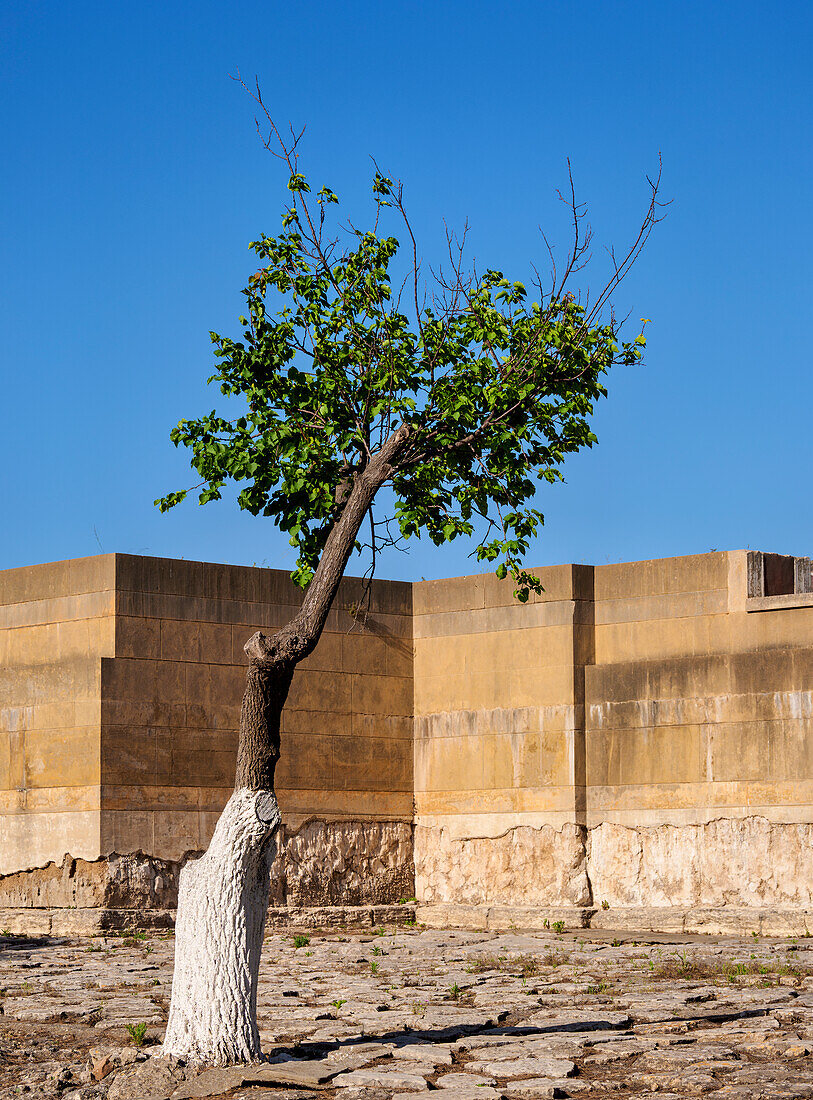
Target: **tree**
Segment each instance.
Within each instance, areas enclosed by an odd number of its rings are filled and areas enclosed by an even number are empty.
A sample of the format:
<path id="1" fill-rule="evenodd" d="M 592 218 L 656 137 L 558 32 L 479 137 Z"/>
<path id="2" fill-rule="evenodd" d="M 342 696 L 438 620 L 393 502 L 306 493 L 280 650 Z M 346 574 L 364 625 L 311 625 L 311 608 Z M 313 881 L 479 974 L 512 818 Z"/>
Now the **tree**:
<path id="1" fill-rule="evenodd" d="M 270 637 L 260 631 L 247 641 L 248 672 L 241 713 L 235 787 L 205 856 L 182 871 L 176 932 L 175 976 L 164 1050 L 194 1062 L 220 1064 L 260 1057 L 256 1015 L 257 981 L 270 869 L 280 817 L 274 793 L 274 769 L 280 753 L 280 717 L 297 665 L 315 649 L 352 553 L 367 546 L 373 567 L 380 546 L 425 534 L 437 545 L 474 535 L 477 560 L 495 562 L 498 577 L 512 576 L 517 600 L 540 588 L 538 579 L 523 568 L 523 558 L 543 519 L 534 502 L 540 481 L 555 482 L 566 456 L 596 442 L 588 421 L 596 401 L 606 393 L 602 378 L 614 364 L 636 364 L 645 344 L 643 333 L 623 342 L 609 301 L 658 220 L 658 176 L 638 236 L 594 301 L 580 301 L 569 285 L 588 257 L 590 235 L 571 187 L 568 198 L 574 237 L 564 270 L 553 268 L 547 289 L 537 276 L 535 300 L 529 301 L 525 286 L 490 268 L 482 273 L 464 266 L 465 235 L 447 234 L 448 266 L 425 279 L 401 187 L 376 169 L 372 187 L 375 211 L 372 229 L 332 229 L 336 194 L 324 186 L 314 197 L 297 161 L 300 135 L 282 136 L 255 89 L 264 122 L 263 142 L 285 165 L 290 195 L 278 236 L 262 236 L 250 245 L 261 264 L 248 281 L 242 340 L 211 334 L 218 366 L 213 378 L 227 398 L 243 399 L 248 407 L 233 420 L 217 413 L 178 423 L 170 438 L 191 449 L 191 463 L 201 477 L 199 503 L 219 499 L 227 480 L 240 483 L 239 506 L 287 531 L 298 555 L 293 581 L 305 590 L 301 608 L 289 623 Z M 379 229 L 386 218 L 396 218 L 407 241 L 407 262 L 399 268 L 399 240 Z M 373 505 L 385 485 L 394 504 L 382 521 L 373 515 Z M 189 490 L 156 501 L 163 511 L 178 504 Z"/>

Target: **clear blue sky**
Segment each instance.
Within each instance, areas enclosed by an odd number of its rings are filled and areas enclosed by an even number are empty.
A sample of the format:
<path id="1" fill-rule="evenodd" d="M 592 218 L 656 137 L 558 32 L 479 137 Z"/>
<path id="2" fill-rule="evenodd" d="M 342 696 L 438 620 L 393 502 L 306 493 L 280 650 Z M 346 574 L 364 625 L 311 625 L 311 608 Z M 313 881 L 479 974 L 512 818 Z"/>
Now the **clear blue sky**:
<path id="1" fill-rule="evenodd" d="M 472 249 L 480 262 L 526 279 L 530 261 L 544 259 L 537 225 L 565 245 L 568 231 L 554 190 L 565 183 L 568 155 L 599 246 L 628 241 L 647 202 L 646 176 L 663 153 L 664 195 L 674 202 L 618 299 L 621 309 L 652 319 L 646 366 L 618 371 L 596 418 L 599 447 L 570 461 L 566 483 L 541 494 L 547 522 L 532 562 L 627 560 L 741 546 L 811 554 L 811 378 L 813 11 L 809 3 L 704 2 L 462 2 L 193 2 L 121 4 L 32 0 L 2 6 L 0 76 L 4 165 L 1 175 L 2 443 L 0 568 L 113 550 L 288 567 L 292 551 L 270 522 L 241 514 L 230 504 L 186 504 L 161 517 L 152 499 L 190 482 L 187 460 L 167 439 L 174 423 L 212 408 L 210 329 L 233 334 L 251 261 L 246 242 L 277 227 L 285 180 L 254 134 L 252 104 L 228 74 L 257 75 L 277 118 L 307 124 L 303 166 L 316 183 L 328 183 L 360 218 L 366 208 L 372 156 L 404 182 L 427 261 L 438 256 L 443 221 L 472 223 Z M 385 562 L 379 575 L 417 578 L 479 571 L 462 543 L 440 550 L 415 542 L 410 556 Z"/>

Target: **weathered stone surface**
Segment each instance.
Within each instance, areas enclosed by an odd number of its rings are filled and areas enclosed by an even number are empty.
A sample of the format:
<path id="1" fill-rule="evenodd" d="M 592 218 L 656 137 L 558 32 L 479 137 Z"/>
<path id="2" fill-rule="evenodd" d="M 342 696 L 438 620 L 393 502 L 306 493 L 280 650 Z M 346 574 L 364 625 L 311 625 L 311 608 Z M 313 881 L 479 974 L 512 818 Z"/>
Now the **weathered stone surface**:
<path id="1" fill-rule="evenodd" d="M 443 1100 L 500 1100 L 505 1094 L 504 1090 L 486 1085 L 468 1084 L 461 1084 L 445 1088 L 443 1094 Z M 425 1100 L 426 1091 L 418 1093 L 410 1094 Z M 408 1094 L 398 1093 L 398 1100 L 408 1100 Z"/>
<path id="2" fill-rule="evenodd" d="M 65 856 L 61 864 L 49 863 L 43 867 L 0 876 L 0 909 L 25 907 L 50 908 L 108 908 L 115 909 L 174 908 L 177 904 L 177 880 L 181 863 L 157 859 L 140 852 L 123 855 L 113 854 L 108 857 L 90 861 Z"/>
<path id="3" fill-rule="evenodd" d="M 772 942 L 758 938 L 646 937 L 615 944 L 613 937 L 581 931 L 571 935 L 400 930 L 382 936 L 345 930 L 312 937 L 306 950 L 293 948 L 293 929 L 266 937 L 258 998 L 264 1049 L 271 1062 L 214 1072 L 180 1068 L 154 1056 L 142 1063 L 122 1064 L 148 1055 L 127 1043 L 125 1025 L 161 1012 L 170 992 L 173 956 L 172 937 L 98 937 L 91 941 L 0 938 L 0 989 L 4 989 L 0 1031 L 0 1087 L 25 1086 L 32 1097 L 101 1100 L 109 1086 L 113 1100 L 160 1100 L 227 1095 L 303 1100 L 323 1089 L 345 1100 L 383 1100 L 438 1091 L 445 1100 L 529 1100 L 582 1095 L 681 1098 L 706 1095 L 716 1100 L 813 1096 L 813 945 L 807 940 Z M 113 1063 L 100 1082 L 90 1080 L 90 1065 Z M 468 984 L 464 995 L 449 1001 L 449 986 L 460 978 Z M 149 1043 L 161 1041 L 159 1024 L 148 1031 Z M 34 1044 L 22 1057 L 14 1042 Z"/>
<path id="4" fill-rule="evenodd" d="M 304 905 L 346 905 L 391 904 L 414 895 L 414 868 L 412 860 L 412 827 L 404 822 L 310 821 L 296 829 L 285 827 L 284 838 L 272 867 L 271 904 Z"/>
<path id="5" fill-rule="evenodd" d="M 451 1046 L 447 1044 L 423 1042 L 424 1043 L 413 1043 L 395 1048 L 392 1053 L 394 1058 L 399 1064 L 404 1062 L 425 1063 L 430 1066 L 450 1065 L 452 1061 Z"/>
<path id="6" fill-rule="evenodd" d="M 585 841 L 583 827 L 576 825 L 565 825 L 558 830 L 549 826 L 512 828 L 500 836 L 457 839 L 448 830 L 417 824 L 415 831 L 415 873 L 422 905 L 449 902 L 466 905 L 503 904 L 583 906 L 589 904 L 592 897 L 585 867 Z"/>
<path id="7" fill-rule="evenodd" d="M 243 1067 L 208 1069 L 180 1085 L 171 1095 L 171 1100 L 198 1100 L 202 1098 L 219 1095 L 241 1085 L 244 1078 L 244 1071 Z"/>
<path id="8" fill-rule="evenodd" d="M 108 1100 L 168 1100 L 186 1077 L 183 1069 L 164 1059 L 154 1057 L 144 1062 L 125 1068 L 116 1078 L 111 1085 L 107 1095 Z"/>
<path id="9" fill-rule="evenodd" d="M 310 822 L 296 830 L 284 830 L 284 845 L 278 851 L 271 872 L 271 921 L 288 923 L 300 911 L 304 920 L 314 921 L 313 907 L 324 907 L 323 924 L 356 923 L 361 915 L 369 921 L 412 918 L 413 913 L 389 908 L 414 894 L 411 826 L 401 822 Z M 184 861 L 159 860 L 139 852 L 87 861 L 66 856 L 62 863 L 0 876 L 0 918 L 9 930 L 58 934 L 86 934 L 108 928 L 172 926 L 177 900 L 178 876 Z M 352 912 L 354 907 L 365 910 L 364 914 Z M 370 908 L 389 910 L 374 914 Z"/>
<path id="10" fill-rule="evenodd" d="M 753 816 L 740 818 L 722 817 L 701 825 L 667 825 L 633 828 L 606 822 L 588 831 L 587 869 L 596 899 L 607 900 L 611 907 L 689 907 L 782 908 L 791 904 L 813 907 L 813 824 L 787 824 Z"/>
<path id="11" fill-rule="evenodd" d="M 486 1073 L 499 1078 L 530 1076 L 552 1078 L 563 1078 L 571 1076 L 576 1070 L 575 1063 L 566 1059 L 535 1057 L 513 1057 L 508 1060 L 497 1060 L 497 1052 L 489 1059 L 475 1059 L 467 1063 L 473 1071 Z"/>
<path id="12" fill-rule="evenodd" d="M 334 1078 L 332 1084 L 337 1087 L 371 1085 L 401 1091 L 422 1091 L 428 1088 L 425 1077 L 388 1068 L 376 1069 L 358 1070 L 342 1074 Z"/>
<path id="13" fill-rule="evenodd" d="M 528 1078 L 522 1080 L 509 1082 L 503 1089 L 504 1096 L 509 1100 L 529 1100 L 529 1098 L 539 1098 L 539 1100 L 550 1100 L 577 1094 L 582 1091 L 591 1089 L 587 1082 L 581 1082 L 568 1078 L 553 1079 L 549 1078 Z"/>
<path id="14" fill-rule="evenodd" d="M 481 1075 L 473 1073 L 460 1073 L 456 1072 L 445 1074 L 437 1078 L 436 1084 L 438 1088 L 449 1089 L 468 1089 L 479 1086 L 494 1086 L 495 1080 L 492 1076 Z"/>
<path id="15" fill-rule="evenodd" d="M 272 1065 L 260 1065 L 243 1070 L 242 1085 L 271 1085 L 275 1084 L 311 1087 L 327 1082 L 340 1073 L 343 1067 L 339 1065 L 333 1065 L 325 1061 L 295 1059 Z"/>

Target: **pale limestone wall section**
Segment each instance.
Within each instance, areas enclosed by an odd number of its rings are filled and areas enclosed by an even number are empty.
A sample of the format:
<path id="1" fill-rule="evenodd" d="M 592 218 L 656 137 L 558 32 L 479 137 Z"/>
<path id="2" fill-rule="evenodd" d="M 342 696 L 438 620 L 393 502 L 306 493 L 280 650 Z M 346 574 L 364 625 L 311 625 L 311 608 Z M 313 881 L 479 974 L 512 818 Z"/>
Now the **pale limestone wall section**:
<path id="1" fill-rule="evenodd" d="M 717 819 L 701 825 L 630 828 L 608 822 L 588 831 L 587 871 L 592 885 L 594 905 L 608 902 L 611 907 L 736 907 L 751 908 L 792 906 L 809 907 L 813 904 L 813 823 L 772 823 L 761 817 L 746 817 L 738 819 Z"/>
<path id="2" fill-rule="evenodd" d="M 0 873 L 61 860 L 66 852 L 92 860 L 100 854 L 100 662 L 104 655 L 113 653 L 115 598 L 113 555 L 0 571 Z"/>
<path id="3" fill-rule="evenodd" d="M 500 836 L 454 837 L 449 829 L 418 824 L 415 830 L 415 866 L 416 896 L 420 904 L 555 906 L 590 906 L 592 898 L 585 857 L 585 829 L 572 823 L 558 828 L 545 825 L 537 827 L 521 826 L 512 828 Z"/>
<path id="4" fill-rule="evenodd" d="M 447 830 L 416 826 L 415 863 L 418 902 L 425 905 L 510 906 L 576 906 L 622 908 L 809 908 L 813 903 L 813 824 L 779 823 L 753 817 L 718 819 L 705 824 L 633 828 L 608 822 L 590 829 L 573 825 L 560 829 L 519 827 L 497 837 L 453 838 Z"/>
<path id="5" fill-rule="evenodd" d="M 745 551 L 596 568 L 596 664 L 586 669 L 587 824 L 611 821 L 629 826 L 701 824 L 717 818 L 760 816 L 789 823 L 813 821 L 813 606 L 750 612 L 746 602 Z"/>
<path id="6" fill-rule="evenodd" d="M 491 577 L 416 585 L 416 868 L 419 900 L 465 904 L 574 904 L 570 883 L 586 873 L 599 901 L 619 905 L 765 905 L 807 900 L 813 881 L 804 840 L 813 809 L 813 606 L 768 608 L 746 601 L 746 552 L 735 551 L 575 570 L 542 570 L 546 593 L 526 606 L 517 605 Z M 559 859 L 549 831 L 583 823 L 589 827 L 591 862 L 558 879 L 549 866 Z M 520 834 L 527 852 L 528 875 L 514 874 L 510 858 L 521 859 Z M 784 846 L 785 853 L 771 869 L 770 847 Z M 738 859 L 728 859 L 729 846 L 739 848 Z"/>
<path id="7" fill-rule="evenodd" d="M 513 599 L 513 583 L 486 575 L 414 585 L 415 689 L 415 793 L 417 820 L 423 826 L 446 829 L 451 836 L 498 835 L 518 825 L 560 825 L 574 822 L 583 808 L 583 679 L 578 675 L 591 646 L 591 571 L 588 567 L 564 566 L 539 570 L 545 591 L 524 606 Z"/>

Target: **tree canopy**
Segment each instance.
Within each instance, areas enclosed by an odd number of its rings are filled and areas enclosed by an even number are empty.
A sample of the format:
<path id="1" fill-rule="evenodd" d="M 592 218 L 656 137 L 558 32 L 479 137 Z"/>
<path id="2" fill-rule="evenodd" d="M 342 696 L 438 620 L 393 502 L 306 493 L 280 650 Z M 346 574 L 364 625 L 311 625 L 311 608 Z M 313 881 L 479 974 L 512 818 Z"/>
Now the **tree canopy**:
<path id="1" fill-rule="evenodd" d="M 606 394 L 605 377 L 613 365 L 639 362 L 646 342 L 643 332 L 623 340 L 609 298 L 640 251 L 658 217 L 658 182 L 651 183 L 651 201 L 636 239 L 599 294 L 583 302 L 569 286 L 586 259 L 590 238 L 572 190 L 569 198 L 574 238 L 564 271 L 552 270 L 547 288 L 538 277 L 531 289 L 496 270 L 465 267 L 465 236 L 447 235 L 446 267 L 425 276 L 400 184 L 374 169 L 371 226 L 364 229 L 338 222 L 338 197 L 326 186 L 314 195 L 298 164 L 298 135 L 285 140 L 266 113 L 270 128 L 265 146 L 278 142 L 287 169 L 290 198 L 283 211 L 280 232 L 249 244 L 260 263 L 243 292 L 247 303 L 240 339 L 211 333 L 218 368 L 209 380 L 227 397 L 242 402 L 239 414 L 230 419 L 216 412 L 179 423 L 170 437 L 190 449 L 201 504 L 218 499 L 227 481 L 239 483 L 239 507 L 271 518 L 298 551 L 293 581 L 306 588 L 355 479 L 398 431 L 401 442 L 388 463 L 391 511 L 379 519 L 371 510 L 369 546 L 373 560 L 380 545 L 426 535 L 437 545 L 465 536 L 476 537 L 476 559 L 495 563 L 498 576 L 512 575 L 520 601 L 540 585 L 521 563 L 543 519 L 535 500 L 540 483 L 560 480 L 565 456 L 597 442 L 589 424 L 596 400 Z M 189 489 L 156 500 L 162 511 L 180 503 Z M 401 237 L 383 231 L 394 219 Z"/>

